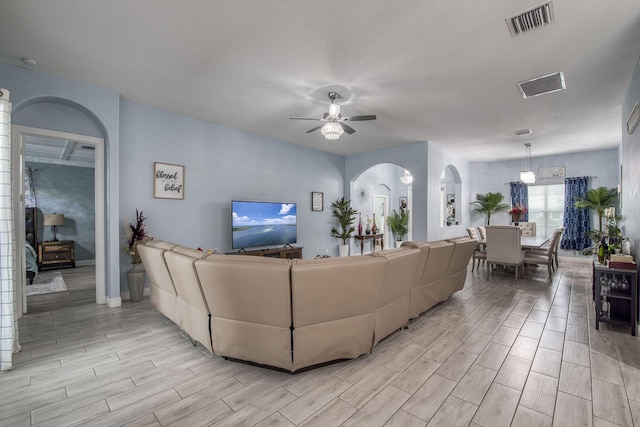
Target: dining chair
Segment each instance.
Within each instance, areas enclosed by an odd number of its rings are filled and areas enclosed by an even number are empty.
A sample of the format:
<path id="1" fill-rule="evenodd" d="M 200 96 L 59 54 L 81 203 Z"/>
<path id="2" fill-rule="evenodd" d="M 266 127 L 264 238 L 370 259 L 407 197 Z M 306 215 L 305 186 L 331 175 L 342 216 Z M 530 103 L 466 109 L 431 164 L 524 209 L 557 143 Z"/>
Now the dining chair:
<path id="1" fill-rule="evenodd" d="M 488 278 L 493 266 L 500 264 L 507 266 L 514 267 L 515 271 L 515 283 L 521 273 L 521 267 L 523 267 L 525 260 L 525 253 L 521 247 L 521 232 L 520 228 L 511 226 L 486 226 L 486 244 L 487 277 Z"/>
<path id="2" fill-rule="evenodd" d="M 556 229 L 553 234 L 549 247 L 526 251 L 524 260 L 525 264 L 541 265 L 546 264 L 548 269 L 548 280 L 552 279 L 553 272 L 556 267 L 554 265 L 555 261 L 554 250 L 557 246 L 562 234 L 562 229 Z"/>
<path id="3" fill-rule="evenodd" d="M 549 242 L 548 246 L 543 246 L 538 248 L 530 249 L 531 252 L 539 252 L 543 254 L 547 254 L 550 248 L 553 255 L 552 269 L 555 270 L 559 267 L 558 260 L 558 251 L 562 238 L 562 234 L 566 227 L 560 227 L 555 230 Z"/>
<path id="4" fill-rule="evenodd" d="M 483 246 L 478 243 L 472 257 L 472 273 L 476 266 L 476 259 L 477 263 L 478 269 L 481 261 L 484 263 L 486 259 L 486 253 Z M 466 229 L 470 239 L 478 241 L 481 240 L 480 235 L 477 229 L 473 227 L 471 227 Z"/>
<path id="5" fill-rule="evenodd" d="M 480 240 L 486 240 L 486 228 L 485 226 L 481 226 L 477 228 L 477 229 L 480 235 Z"/>
<path id="6" fill-rule="evenodd" d="M 534 222 L 520 222 L 519 221 L 518 226 L 522 231 L 522 235 L 525 236 L 536 236 L 536 223 Z"/>

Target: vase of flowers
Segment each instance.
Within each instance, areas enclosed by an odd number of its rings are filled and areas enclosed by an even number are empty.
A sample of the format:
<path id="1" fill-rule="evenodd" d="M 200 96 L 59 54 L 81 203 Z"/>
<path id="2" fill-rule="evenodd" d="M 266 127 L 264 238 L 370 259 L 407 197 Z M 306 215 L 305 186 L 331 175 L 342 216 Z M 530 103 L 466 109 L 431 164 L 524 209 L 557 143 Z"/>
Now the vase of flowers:
<path id="1" fill-rule="evenodd" d="M 145 243 L 152 239 L 147 233 L 145 229 L 144 222 L 145 218 L 142 212 L 136 209 L 136 221 L 135 225 L 128 221 L 125 230 L 127 245 L 123 248 L 129 255 L 131 259 L 132 267 L 127 273 L 128 284 L 131 302 L 136 302 L 141 301 L 143 297 L 145 281 L 145 271 L 138 250 L 138 245 Z"/>
<path id="2" fill-rule="evenodd" d="M 527 207 L 523 205 L 519 204 L 514 204 L 508 212 L 511 216 L 513 225 L 517 226 L 520 221 L 521 217 L 527 212 Z"/>

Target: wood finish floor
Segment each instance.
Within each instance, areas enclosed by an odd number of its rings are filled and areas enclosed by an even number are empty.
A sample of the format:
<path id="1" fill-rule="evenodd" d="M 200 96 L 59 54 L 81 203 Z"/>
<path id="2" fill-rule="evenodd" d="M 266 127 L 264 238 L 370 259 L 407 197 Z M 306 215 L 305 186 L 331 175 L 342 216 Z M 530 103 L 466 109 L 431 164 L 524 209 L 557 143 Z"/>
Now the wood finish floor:
<path id="1" fill-rule="evenodd" d="M 60 271 L 67 287 L 67 291 L 45 294 L 34 295 L 27 297 L 27 313 L 33 313 L 48 312 L 70 307 L 92 304 L 96 302 L 96 294 L 95 265 L 67 268 L 56 270 L 46 270 L 49 271 Z"/>
<path id="2" fill-rule="evenodd" d="M 640 425 L 640 341 L 626 329 L 601 325 L 599 332 L 594 329 L 590 282 L 590 264 L 563 261 L 551 284 L 546 281 L 546 268 L 539 268 L 514 285 L 511 275 L 496 273 L 488 282 L 484 270 L 470 272 L 464 289 L 379 344 L 374 351 L 357 359 L 293 375 L 212 357 L 200 346 L 194 348 L 176 326 L 150 307 L 148 297 L 140 303 L 128 303 L 113 309 L 91 304 L 26 315 L 20 321 L 22 352 L 16 355 L 15 369 L 0 376 L 0 426 L 48 425 L 53 426 L 162 426 L 173 425 L 196 426 L 426 426 L 589 426 Z"/>

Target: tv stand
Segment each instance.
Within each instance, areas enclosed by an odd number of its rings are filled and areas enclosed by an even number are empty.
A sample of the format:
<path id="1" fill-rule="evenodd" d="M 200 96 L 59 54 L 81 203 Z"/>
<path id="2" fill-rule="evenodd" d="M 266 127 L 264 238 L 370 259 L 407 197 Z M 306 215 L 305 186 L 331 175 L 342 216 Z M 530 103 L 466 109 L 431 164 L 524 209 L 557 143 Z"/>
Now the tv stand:
<path id="1" fill-rule="evenodd" d="M 242 255 L 259 256 L 279 258 L 290 259 L 302 259 L 302 247 L 295 247 L 288 245 L 282 248 L 275 248 L 252 250 L 246 250 L 242 249 L 242 251 L 226 253 L 229 254 Z"/>

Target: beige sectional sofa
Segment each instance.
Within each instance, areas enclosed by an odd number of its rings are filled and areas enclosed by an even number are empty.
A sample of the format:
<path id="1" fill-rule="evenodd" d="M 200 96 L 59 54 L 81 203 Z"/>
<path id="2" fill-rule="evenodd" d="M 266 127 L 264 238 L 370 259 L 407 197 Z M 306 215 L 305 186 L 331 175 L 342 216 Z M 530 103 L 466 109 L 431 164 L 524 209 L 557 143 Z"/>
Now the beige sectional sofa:
<path id="1" fill-rule="evenodd" d="M 400 328 L 408 326 L 410 321 L 463 287 L 467 268 L 477 242 L 466 238 L 425 243 L 407 241 L 400 249 L 389 249 L 368 255 L 339 258 L 303 259 L 286 260 L 277 258 L 210 254 L 163 241 L 152 241 L 138 248 L 150 280 L 151 305 L 214 354 L 282 369 L 291 372 L 337 360 L 355 358 L 372 350 L 381 340 Z"/>

